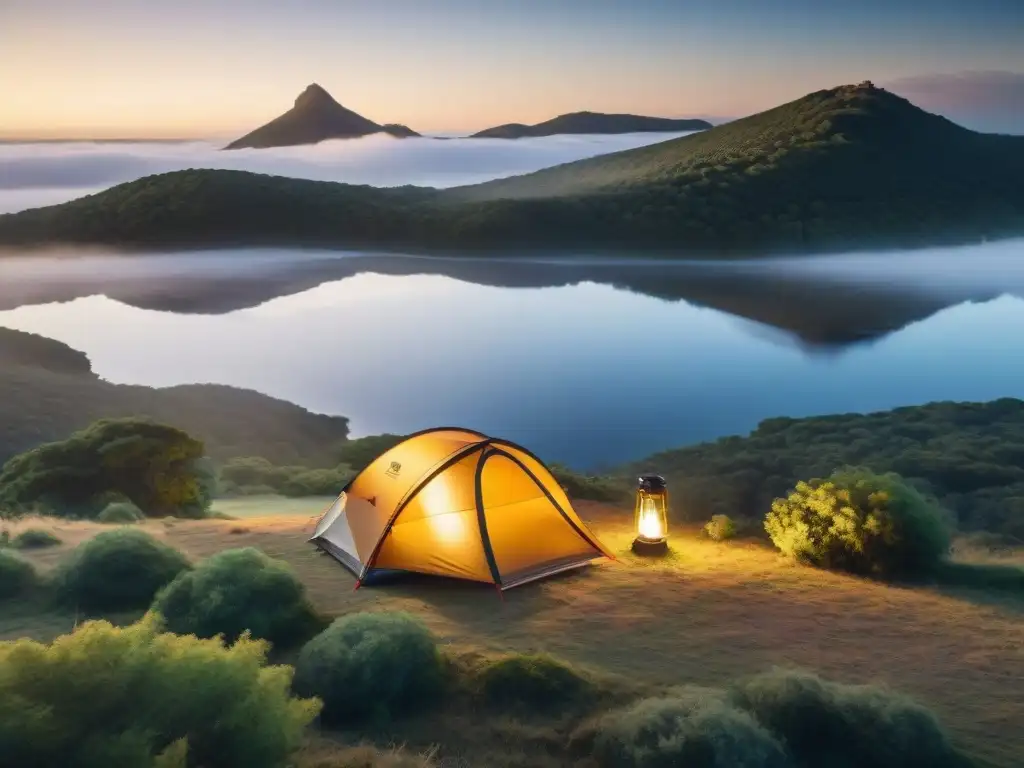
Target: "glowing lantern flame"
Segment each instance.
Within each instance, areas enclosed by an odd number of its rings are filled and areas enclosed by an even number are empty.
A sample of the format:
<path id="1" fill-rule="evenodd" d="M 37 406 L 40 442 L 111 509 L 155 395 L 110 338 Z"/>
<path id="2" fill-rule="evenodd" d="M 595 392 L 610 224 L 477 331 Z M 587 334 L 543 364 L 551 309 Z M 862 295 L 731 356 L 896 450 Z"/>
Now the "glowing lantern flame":
<path id="1" fill-rule="evenodd" d="M 653 541 L 657 541 L 663 538 L 665 533 L 658 510 L 653 498 L 643 498 L 637 526 L 638 528 L 638 533 L 642 538 Z"/>

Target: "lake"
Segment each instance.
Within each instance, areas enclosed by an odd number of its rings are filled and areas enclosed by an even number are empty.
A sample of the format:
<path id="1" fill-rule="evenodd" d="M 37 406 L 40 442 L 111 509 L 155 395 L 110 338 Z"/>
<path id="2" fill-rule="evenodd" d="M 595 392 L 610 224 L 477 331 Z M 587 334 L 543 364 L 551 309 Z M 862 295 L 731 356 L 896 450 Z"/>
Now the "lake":
<path id="1" fill-rule="evenodd" d="M 350 416 L 353 435 L 411 431 L 435 425 L 462 425 L 520 442 L 547 459 L 582 468 L 600 468 L 684 444 L 749 431 L 763 418 L 878 410 L 939 400 L 984 400 L 1024 393 L 1024 240 L 953 249 L 720 264 L 675 264 L 585 259 L 478 260 L 283 251 L 223 252 L 122 257 L 106 255 L 0 260 L 0 325 L 50 336 L 88 354 L 98 375 L 113 382 L 159 386 L 207 381 L 249 387 L 320 412 Z"/>

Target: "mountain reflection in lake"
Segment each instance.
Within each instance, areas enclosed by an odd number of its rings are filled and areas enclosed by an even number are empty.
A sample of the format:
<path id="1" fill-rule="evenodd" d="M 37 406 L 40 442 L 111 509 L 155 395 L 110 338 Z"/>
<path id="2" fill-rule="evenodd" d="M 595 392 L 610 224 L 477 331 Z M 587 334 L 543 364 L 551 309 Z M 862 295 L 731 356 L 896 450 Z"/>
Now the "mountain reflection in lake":
<path id="1" fill-rule="evenodd" d="M 99 375 L 110 380 L 159 386 L 204 381 L 246 386 L 322 411 L 350 415 L 354 434 L 405 432 L 436 424 L 466 425 L 521 441 L 550 459 L 590 468 L 634 458 L 665 448 L 748 430 L 768 416 L 874 410 L 941 399 L 981 400 L 1024 393 L 1024 246 L 1020 241 L 909 253 L 711 264 L 677 264 L 586 259 L 479 260 L 283 251 L 219 252 L 128 257 L 97 254 L 74 258 L 0 259 L 0 324 L 56 338 L 88 353 Z"/>

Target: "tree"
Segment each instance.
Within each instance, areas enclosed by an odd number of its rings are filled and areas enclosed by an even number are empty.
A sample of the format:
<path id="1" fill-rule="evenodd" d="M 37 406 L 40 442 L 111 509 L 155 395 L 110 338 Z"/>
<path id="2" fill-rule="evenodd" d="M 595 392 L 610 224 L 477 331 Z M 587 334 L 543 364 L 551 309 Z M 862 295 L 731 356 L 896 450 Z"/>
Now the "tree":
<path id="1" fill-rule="evenodd" d="M 179 429 L 145 419 L 121 418 L 100 420 L 64 440 L 45 444 L 10 459 L 0 472 L 0 506 L 20 511 L 39 505 L 56 514 L 94 517 L 111 495 L 125 497 L 150 516 L 184 514 L 190 516 L 209 507 L 211 490 L 202 461 L 204 444 Z"/>

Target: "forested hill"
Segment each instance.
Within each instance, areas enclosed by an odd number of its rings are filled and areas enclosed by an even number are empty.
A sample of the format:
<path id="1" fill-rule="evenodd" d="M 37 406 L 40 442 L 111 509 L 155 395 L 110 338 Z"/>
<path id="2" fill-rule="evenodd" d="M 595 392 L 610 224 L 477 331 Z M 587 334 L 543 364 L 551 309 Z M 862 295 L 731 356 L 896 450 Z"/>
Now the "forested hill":
<path id="1" fill-rule="evenodd" d="M 827 476 L 835 469 L 848 465 L 865 466 L 877 472 L 895 472 L 909 479 L 952 511 L 963 530 L 981 529 L 1008 534 L 1024 540 L 1024 400 L 1007 398 L 985 403 L 940 402 L 868 414 L 842 414 L 798 419 L 777 417 L 763 421 L 752 433 L 659 453 L 621 468 L 618 473 L 627 476 L 654 471 L 668 478 L 673 510 L 679 519 L 702 521 L 717 513 L 762 520 L 775 497 L 784 496 L 797 481 Z"/>
<path id="2" fill-rule="evenodd" d="M 182 429 L 203 440 L 211 457 L 221 460 L 239 456 L 263 456 L 277 463 L 331 464 L 336 457 L 339 444 L 348 438 L 348 419 L 312 413 L 300 406 L 246 389 L 216 385 L 186 385 L 164 388 L 111 384 L 95 375 L 86 355 L 56 340 L 0 327 L 0 466 L 14 455 L 48 441 L 59 440 L 103 417 L 146 416 Z"/>
<path id="3" fill-rule="evenodd" d="M 920 109 L 895 95 L 866 83 L 817 92 L 771 110 L 678 139 L 546 169 L 537 173 L 442 191 L 412 188 L 382 189 L 272 177 L 234 171 L 193 170 L 149 177 L 65 204 L 0 216 L 0 245 L 95 244 L 143 248 L 254 245 L 307 245 L 432 250 L 578 249 L 701 256 L 869 248 L 893 248 L 968 242 L 1024 233 L 1024 138 L 975 133 Z"/>

